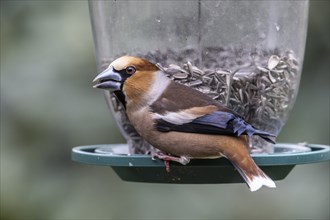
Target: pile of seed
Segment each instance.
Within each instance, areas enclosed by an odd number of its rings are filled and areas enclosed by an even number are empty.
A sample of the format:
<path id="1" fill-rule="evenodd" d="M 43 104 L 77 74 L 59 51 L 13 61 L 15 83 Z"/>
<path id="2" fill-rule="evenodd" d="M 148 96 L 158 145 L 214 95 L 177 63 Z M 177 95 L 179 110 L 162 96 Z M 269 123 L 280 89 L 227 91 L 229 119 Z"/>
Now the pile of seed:
<path id="1" fill-rule="evenodd" d="M 198 90 L 208 95 L 214 99 L 227 106 L 242 116 L 248 122 L 257 128 L 277 135 L 284 124 L 291 108 L 296 95 L 296 88 L 299 82 L 298 62 L 292 51 L 268 50 L 255 49 L 251 51 L 246 49 L 230 47 L 220 47 L 218 48 L 204 48 L 202 54 L 193 49 L 186 49 L 178 53 L 168 49 L 166 52 L 154 51 L 143 55 L 135 54 L 153 62 L 173 80 Z M 132 146 L 136 148 L 134 152 L 145 153 L 149 146 L 140 139 L 133 128 L 128 121 L 123 108 L 115 107 L 119 111 L 124 130 L 133 140 Z M 257 138 L 252 140 L 252 145 L 260 147 L 269 146 L 262 140 Z M 115 98 L 113 98 L 112 102 L 114 106 L 119 106 Z M 264 151 L 268 151 L 264 147 Z"/>

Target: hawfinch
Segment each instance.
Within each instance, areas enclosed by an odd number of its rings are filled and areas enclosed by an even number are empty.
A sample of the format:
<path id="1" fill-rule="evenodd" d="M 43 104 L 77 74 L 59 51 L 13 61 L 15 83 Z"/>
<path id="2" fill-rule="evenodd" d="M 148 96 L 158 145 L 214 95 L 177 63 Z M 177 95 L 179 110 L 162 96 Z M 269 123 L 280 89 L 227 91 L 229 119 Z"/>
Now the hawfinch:
<path id="1" fill-rule="evenodd" d="M 213 158 L 226 157 L 235 167 L 247 183 L 251 191 L 255 191 L 264 186 L 275 188 L 275 184 L 255 163 L 251 157 L 248 144 L 248 136 L 258 135 L 267 141 L 274 143 L 272 139 L 274 136 L 264 131 L 258 130 L 246 122 L 237 114 L 206 95 L 194 89 L 170 80 L 156 65 L 144 59 L 128 56 L 123 56 L 112 62 L 109 67 L 97 76 L 94 80 L 94 88 L 106 89 L 115 92 L 121 91 L 125 100 L 127 116 L 138 133 L 149 143 L 166 154 L 156 154 L 155 156 L 165 161 L 167 169 L 169 169 L 168 161 L 174 161 L 185 165 L 189 163 L 190 159 L 199 158 Z"/>

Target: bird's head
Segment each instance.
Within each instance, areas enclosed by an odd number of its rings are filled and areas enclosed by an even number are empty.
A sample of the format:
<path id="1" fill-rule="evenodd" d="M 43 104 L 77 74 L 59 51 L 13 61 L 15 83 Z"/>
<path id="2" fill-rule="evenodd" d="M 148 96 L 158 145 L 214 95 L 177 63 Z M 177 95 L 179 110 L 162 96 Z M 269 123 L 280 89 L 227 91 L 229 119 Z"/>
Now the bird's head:
<path id="1" fill-rule="evenodd" d="M 113 61 L 106 70 L 105 70 L 95 77 L 94 81 L 93 79 L 94 86 L 92 87 L 113 91 L 111 92 L 123 90 L 123 86 L 127 79 L 133 76 L 140 78 L 140 77 L 151 78 L 149 75 L 159 70 L 157 66 L 150 62 L 141 58 L 129 56 L 123 56 Z"/>

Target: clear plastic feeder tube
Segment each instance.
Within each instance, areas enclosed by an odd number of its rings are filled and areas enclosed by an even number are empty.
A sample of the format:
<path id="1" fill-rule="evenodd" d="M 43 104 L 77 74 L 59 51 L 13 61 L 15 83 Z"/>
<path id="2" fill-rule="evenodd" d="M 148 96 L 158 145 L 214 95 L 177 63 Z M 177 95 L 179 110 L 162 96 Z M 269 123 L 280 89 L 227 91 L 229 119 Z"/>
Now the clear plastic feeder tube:
<path id="1" fill-rule="evenodd" d="M 89 1 L 90 12 L 93 30 L 98 68 L 99 71 L 103 70 L 116 58 L 123 55 L 131 55 L 145 58 L 157 64 L 171 79 L 201 91 L 234 110 L 255 127 L 277 135 L 287 120 L 296 98 L 298 90 L 305 46 L 308 12 L 308 1 L 178 1 L 168 1 Z M 107 101 L 119 127 L 134 153 L 146 153 L 150 146 L 140 138 L 128 120 L 120 100 L 114 93 L 106 92 Z M 257 138 L 251 138 L 251 145 L 265 152 L 272 152 L 272 146 Z"/>

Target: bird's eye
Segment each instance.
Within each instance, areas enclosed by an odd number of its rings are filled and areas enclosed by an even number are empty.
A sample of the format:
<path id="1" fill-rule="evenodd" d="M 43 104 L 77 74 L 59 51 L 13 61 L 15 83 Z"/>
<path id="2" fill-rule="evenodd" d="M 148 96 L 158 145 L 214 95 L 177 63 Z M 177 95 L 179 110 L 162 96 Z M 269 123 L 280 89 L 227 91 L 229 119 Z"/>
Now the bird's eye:
<path id="1" fill-rule="evenodd" d="M 126 68 L 126 73 L 129 74 L 133 74 L 137 71 L 136 70 L 133 66 L 130 66 Z"/>

